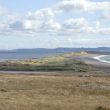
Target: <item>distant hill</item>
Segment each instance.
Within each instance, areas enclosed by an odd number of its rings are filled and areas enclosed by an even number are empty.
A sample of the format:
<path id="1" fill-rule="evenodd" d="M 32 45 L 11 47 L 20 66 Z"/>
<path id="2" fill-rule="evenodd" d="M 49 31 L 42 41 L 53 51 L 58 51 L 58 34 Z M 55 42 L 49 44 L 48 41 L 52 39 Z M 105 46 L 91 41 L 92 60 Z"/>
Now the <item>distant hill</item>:
<path id="1" fill-rule="evenodd" d="M 4 51 L 0 51 L 1 52 L 28 52 L 41 53 L 62 53 L 75 52 L 83 51 L 92 52 L 98 52 L 102 53 L 100 52 L 104 53 L 102 52 L 110 53 L 110 47 L 100 47 L 96 48 L 60 48 L 50 49 L 44 48 L 40 48 L 26 49 L 20 49 L 12 50 Z"/>

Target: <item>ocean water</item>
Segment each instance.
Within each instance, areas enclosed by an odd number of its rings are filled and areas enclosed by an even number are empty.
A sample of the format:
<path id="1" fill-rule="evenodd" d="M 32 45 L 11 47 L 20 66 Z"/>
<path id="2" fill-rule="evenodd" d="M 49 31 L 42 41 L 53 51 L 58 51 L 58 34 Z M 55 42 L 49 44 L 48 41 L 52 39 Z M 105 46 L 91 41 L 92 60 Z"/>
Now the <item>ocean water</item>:
<path id="1" fill-rule="evenodd" d="M 100 58 L 100 59 L 104 60 L 108 62 L 110 62 L 110 55 L 105 55 Z"/>
<path id="2" fill-rule="evenodd" d="M 21 60 L 32 59 L 45 57 L 50 56 L 61 54 L 62 53 L 43 53 L 29 52 L 0 52 L 0 61 L 9 60 Z"/>
<path id="3" fill-rule="evenodd" d="M 102 55 L 94 57 L 94 59 L 95 59 L 101 62 L 110 63 L 110 55 Z"/>

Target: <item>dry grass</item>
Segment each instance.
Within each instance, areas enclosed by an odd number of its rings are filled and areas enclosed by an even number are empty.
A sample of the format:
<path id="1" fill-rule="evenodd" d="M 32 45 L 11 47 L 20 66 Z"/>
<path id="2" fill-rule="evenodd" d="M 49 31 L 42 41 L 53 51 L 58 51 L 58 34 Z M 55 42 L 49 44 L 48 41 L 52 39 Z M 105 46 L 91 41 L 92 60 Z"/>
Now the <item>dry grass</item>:
<path id="1" fill-rule="evenodd" d="M 2 75 L 4 74 L 0 75 L 0 110 L 109 110 L 110 106 L 110 77 L 88 77 L 68 76 L 48 76 L 22 75 Z"/>
<path id="2" fill-rule="evenodd" d="M 25 64 L 36 65 L 40 66 L 38 65 L 45 65 L 51 63 L 57 63 L 61 62 L 68 61 L 68 56 L 69 58 L 75 56 L 81 56 L 89 54 L 85 52 L 74 52 L 72 53 L 68 53 L 60 55 L 53 56 L 49 57 L 45 57 L 40 59 L 36 59 L 22 60 L 17 60 L 13 61 L 15 60 L 6 62 L 9 63 L 7 62 L 12 63 Z"/>
<path id="3" fill-rule="evenodd" d="M 104 106 L 100 106 L 95 109 L 97 110 L 110 110 L 110 108 L 102 107 Z"/>

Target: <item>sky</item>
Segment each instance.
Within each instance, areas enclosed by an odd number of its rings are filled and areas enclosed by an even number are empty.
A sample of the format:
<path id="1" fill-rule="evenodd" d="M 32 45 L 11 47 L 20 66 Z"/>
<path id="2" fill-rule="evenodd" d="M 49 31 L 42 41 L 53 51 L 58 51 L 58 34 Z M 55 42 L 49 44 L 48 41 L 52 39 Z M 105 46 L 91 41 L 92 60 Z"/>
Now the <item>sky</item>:
<path id="1" fill-rule="evenodd" d="M 68 47 L 73 47 L 71 48 L 78 47 L 110 47 L 110 0 L 0 0 L 0 50 L 6 50 L 22 48 L 49 48 Z"/>

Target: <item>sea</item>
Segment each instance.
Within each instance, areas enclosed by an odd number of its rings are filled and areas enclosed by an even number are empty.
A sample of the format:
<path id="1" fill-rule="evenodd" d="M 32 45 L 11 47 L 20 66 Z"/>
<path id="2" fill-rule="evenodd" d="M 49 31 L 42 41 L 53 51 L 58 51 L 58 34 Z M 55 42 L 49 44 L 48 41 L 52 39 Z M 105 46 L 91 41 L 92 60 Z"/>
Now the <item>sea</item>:
<path id="1" fill-rule="evenodd" d="M 41 53 L 37 52 L 0 52 L 0 61 L 13 60 L 20 60 L 35 59 L 39 59 L 40 58 L 54 56 L 64 54 L 64 52 L 53 52 L 55 53 L 51 52 L 39 52 Z M 102 55 L 94 57 L 94 59 L 98 60 L 102 62 L 110 63 L 110 55 Z"/>
<path id="2" fill-rule="evenodd" d="M 56 56 L 54 55 L 59 55 L 63 53 L 48 53 L 44 52 L 46 53 L 42 52 L 44 53 L 30 52 L 0 52 L 0 61 L 13 60 L 21 60 L 32 59 L 36 59 L 45 57 L 54 56 L 52 55 Z"/>
<path id="3" fill-rule="evenodd" d="M 110 63 L 110 55 L 101 55 L 93 58 L 96 58 L 94 59 L 101 61 L 101 62 Z"/>

